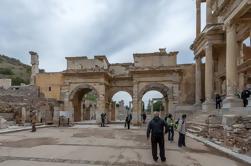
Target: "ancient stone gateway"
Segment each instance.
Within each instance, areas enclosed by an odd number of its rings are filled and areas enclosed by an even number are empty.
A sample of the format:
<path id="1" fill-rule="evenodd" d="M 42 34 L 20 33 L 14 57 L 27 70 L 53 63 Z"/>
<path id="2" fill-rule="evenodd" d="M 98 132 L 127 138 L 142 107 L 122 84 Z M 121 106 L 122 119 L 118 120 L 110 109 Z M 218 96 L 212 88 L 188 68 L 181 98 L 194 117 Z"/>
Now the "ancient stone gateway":
<path id="1" fill-rule="evenodd" d="M 69 112 L 71 121 L 82 121 L 81 108 L 81 101 L 84 95 L 90 92 L 97 97 L 96 106 L 96 121 L 99 122 L 101 112 L 107 112 L 108 121 L 112 121 L 111 114 L 111 105 L 113 95 L 120 91 L 128 92 L 132 98 L 132 108 L 133 122 L 137 123 L 141 120 L 142 98 L 145 93 L 151 90 L 155 90 L 163 94 L 165 101 L 163 115 L 169 112 L 173 112 L 176 105 L 187 104 L 192 104 L 194 101 L 194 85 L 187 86 L 187 82 L 194 80 L 194 75 L 190 73 L 194 73 L 194 65 L 177 65 L 176 60 L 177 52 L 166 53 L 165 49 L 160 49 L 160 52 L 138 54 L 134 54 L 134 63 L 110 64 L 105 56 L 96 56 L 92 59 L 88 59 L 87 57 L 66 57 L 67 63 L 67 68 L 65 71 L 57 73 L 41 73 L 36 75 L 36 84 L 48 98 L 55 97 L 64 103 L 61 110 Z M 183 94 L 183 90 L 185 90 L 185 94 Z"/>

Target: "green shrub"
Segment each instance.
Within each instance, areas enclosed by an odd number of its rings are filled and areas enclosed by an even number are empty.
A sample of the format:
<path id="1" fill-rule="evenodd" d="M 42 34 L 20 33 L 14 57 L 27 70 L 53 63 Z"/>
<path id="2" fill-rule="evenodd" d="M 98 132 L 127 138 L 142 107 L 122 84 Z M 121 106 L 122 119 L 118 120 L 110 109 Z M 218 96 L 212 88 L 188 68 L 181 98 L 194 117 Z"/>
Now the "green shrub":
<path id="1" fill-rule="evenodd" d="M 7 75 L 14 75 L 13 71 L 11 69 L 7 68 L 0 68 L 0 74 Z"/>
<path id="2" fill-rule="evenodd" d="M 15 77 L 13 78 L 12 79 L 12 84 L 13 86 L 17 86 L 21 85 L 21 83 L 29 84 L 29 81 L 23 79 L 19 77 Z"/>

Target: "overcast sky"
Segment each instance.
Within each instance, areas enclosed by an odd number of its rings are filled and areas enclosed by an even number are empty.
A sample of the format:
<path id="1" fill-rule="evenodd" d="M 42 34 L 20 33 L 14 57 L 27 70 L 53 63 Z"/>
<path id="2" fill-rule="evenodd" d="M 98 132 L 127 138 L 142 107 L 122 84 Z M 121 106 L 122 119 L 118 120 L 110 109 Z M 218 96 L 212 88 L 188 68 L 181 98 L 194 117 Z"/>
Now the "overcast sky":
<path id="1" fill-rule="evenodd" d="M 195 4 L 194 0 L 0 0 L 0 54 L 3 54 L 20 59 L 23 62 L 29 64 L 30 62 L 28 51 L 32 50 L 38 52 L 40 56 L 40 67 L 48 71 L 60 71 L 64 70 L 66 66 L 65 56 L 90 56 L 103 54 L 106 55 L 111 63 L 127 62 L 131 62 L 133 58 L 132 54 L 136 52 L 152 52 L 164 47 L 169 51 L 179 51 L 178 63 L 189 63 L 193 62 L 193 56 L 189 48 L 194 38 L 195 30 Z"/>
<path id="2" fill-rule="evenodd" d="M 179 51 L 178 59 L 178 63 L 189 63 L 193 62 L 193 54 L 189 48 L 194 39 L 195 33 L 195 0 L 0 0 L 0 53 L 19 59 L 26 64 L 30 64 L 30 57 L 28 53 L 31 50 L 39 53 L 40 59 L 40 68 L 50 71 L 63 71 L 66 67 L 65 56 L 82 56 L 107 55 L 108 59 L 111 63 L 133 62 L 133 53 L 158 51 L 159 48 L 167 48 L 167 51 Z M 205 12 L 203 12 L 202 19 L 202 25 L 205 21 Z M 155 97 L 158 95 L 151 95 Z"/>

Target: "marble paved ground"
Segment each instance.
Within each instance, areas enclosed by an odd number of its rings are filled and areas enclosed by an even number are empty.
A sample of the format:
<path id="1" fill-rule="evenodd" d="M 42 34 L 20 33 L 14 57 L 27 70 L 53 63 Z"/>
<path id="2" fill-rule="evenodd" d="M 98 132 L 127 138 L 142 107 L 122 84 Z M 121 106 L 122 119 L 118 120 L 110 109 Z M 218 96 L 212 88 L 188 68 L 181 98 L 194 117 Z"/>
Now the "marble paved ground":
<path id="1" fill-rule="evenodd" d="M 144 165 L 148 166 L 153 165 L 182 166 L 247 166 L 247 165 L 205 146 L 202 144 L 191 139 L 187 138 L 187 148 L 179 149 L 175 143 L 168 143 L 166 140 L 166 150 L 167 162 L 163 163 L 159 161 L 154 163 L 151 156 L 150 141 L 147 141 L 144 128 L 134 128 L 130 130 L 125 129 L 121 126 L 111 125 L 113 126 L 102 128 L 97 126 L 87 127 L 83 127 L 79 126 L 74 128 L 49 128 L 39 129 L 35 134 L 27 131 L 5 134 L 0 134 L 0 166 L 53 166 L 66 166 L 70 165 L 75 166 L 93 166 L 104 165 L 139 166 Z"/>

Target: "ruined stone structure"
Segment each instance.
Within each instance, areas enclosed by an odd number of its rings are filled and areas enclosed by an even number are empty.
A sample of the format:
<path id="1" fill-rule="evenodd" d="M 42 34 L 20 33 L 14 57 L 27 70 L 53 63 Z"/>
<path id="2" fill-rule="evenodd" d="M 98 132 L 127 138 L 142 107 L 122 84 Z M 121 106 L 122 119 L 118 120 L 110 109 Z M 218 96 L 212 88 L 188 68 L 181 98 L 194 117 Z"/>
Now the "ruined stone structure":
<path id="1" fill-rule="evenodd" d="M 30 123 L 30 112 L 32 111 L 36 112 L 37 118 L 37 122 L 46 123 L 52 123 L 53 121 L 54 111 L 54 107 L 58 105 L 56 100 L 49 100 L 47 99 L 40 93 L 38 88 L 34 86 L 30 85 L 25 85 L 27 86 L 13 86 L 7 89 L 0 88 L 0 116 L 4 117 L 6 120 L 11 121 L 15 121 L 17 125 L 18 124 Z"/>
<path id="2" fill-rule="evenodd" d="M 64 105 L 63 111 L 69 112 L 71 121 L 80 121 L 81 107 L 81 101 L 84 95 L 91 91 L 97 98 L 97 109 L 96 113 L 97 121 L 100 121 L 100 115 L 103 111 L 107 113 L 108 121 L 111 120 L 112 98 L 114 94 L 120 91 L 127 91 L 132 97 L 132 112 L 134 124 L 135 123 L 139 122 L 142 108 L 141 101 L 144 94 L 151 90 L 156 90 L 164 95 L 166 106 L 165 112 L 170 112 L 174 111 L 176 105 L 189 104 L 194 104 L 194 72 L 195 68 L 194 65 L 178 65 L 176 61 L 177 52 L 166 53 L 165 49 L 160 49 L 160 52 L 150 53 L 137 53 L 133 55 L 134 59 L 134 63 L 110 64 L 105 56 L 95 56 L 93 60 L 86 57 L 66 57 L 67 63 L 67 69 L 64 71 L 56 73 L 40 73 L 36 75 L 36 84 L 47 98 L 53 98 L 62 101 Z"/>
<path id="3" fill-rule="evenodd" d="M 192 132 L 196 131 L 198 128 L 200 134 L 227 146 L 229 146 L 242 152 L 250 152 L 251 148 L 251 126 L 251 106 L 244 108 L 241 100 L 238 96 L 244 88 L 250 87 L 251 81 L 251 4 L 251 0 L 196 0 L 196 37 L 194 42 L 191 47 L 194 52 L 196 63 L 196 105 L 201 106 L 205 113 L 200 112 L 191 120 Z M 215 111 L 215 93 L 224 96 L 223 107 L 220 111 Z M 206 3 L 206 25 L 205 27 L 201 32 L 201 3 Z M 202 110 L 199 106 L 197 110 Z M 205 57 L 205 64 L 201 64 L 203 63 Z M 205 101 L 201 103 L 204 99 Z"/>
<path id="4" fill-rule="evenodd" d="M 214 95 L 217 93 L 225 96 L 223 107 L 232 110 L 242 105 L 241 101 L 237 96 L 245 87 L 251 85 L 251 46 L 246 43 L 250 43 L 251 29 L 250 23 L 251 17 L 251 0 L 196 0 L 196 37 L 194 42 L 191 47 L 194 52 L 196 63 L 196 104 L 201 105 L 201 99 L 205 99 L 203 106 L 203 110 L 212 110 L 214 107 Z M 206 2 L 206 26 L 201 32 L 201 3 Z M 205 56 L 205 74 L 202 68 L 202 60 Z M 201 77 L 205 75 L 205 82 Z"/>
<path id="5" fill-rule="evenodd" d="M 39 71 L 39 65 L 38 54 L 35 52 L 31 51 L 29 52 L 31 56 L 31 60 L 32 70 L 30 83 L 31 85 L 35 85 L 35 77 L 37 73 L 38 75 Z"/>

